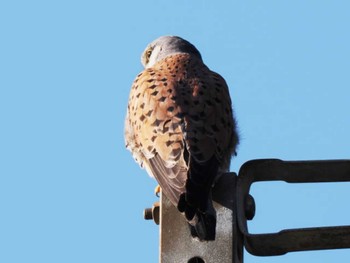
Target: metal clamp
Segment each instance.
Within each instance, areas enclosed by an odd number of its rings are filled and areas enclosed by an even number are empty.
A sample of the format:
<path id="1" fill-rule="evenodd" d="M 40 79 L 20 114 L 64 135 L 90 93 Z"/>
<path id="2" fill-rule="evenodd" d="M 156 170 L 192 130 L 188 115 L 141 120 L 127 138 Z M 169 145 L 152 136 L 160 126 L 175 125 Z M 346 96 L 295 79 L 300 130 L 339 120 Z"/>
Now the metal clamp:
<path id="1" fill-rule="evenodd" d="M 350 181 L 350 160 L 318 161 L 284 161 L 277 159 L 260 159 L 246 162 L 240 169 L 237 184 L 237 218 L 239 227 L 244 237 L 244 244 L 246 248 L 252 255 L 263 256 L 282 255 L 289 252 L 299 251 L 329 249 L 346 248 L 350 248 L 350 226 L 320 227 L 314 228 L 292 229 L 283 230 L 277 233 L 259 234 L 249 234 L 247 224 L 248 214 L 252 219 L 252 210 L 254 207 L 252 199 L 249 194 L 250 187 L 254 182 L 263 181 L 275 181 L 279 180 L 291 183 L 326 182 L 346 182 Z"/>

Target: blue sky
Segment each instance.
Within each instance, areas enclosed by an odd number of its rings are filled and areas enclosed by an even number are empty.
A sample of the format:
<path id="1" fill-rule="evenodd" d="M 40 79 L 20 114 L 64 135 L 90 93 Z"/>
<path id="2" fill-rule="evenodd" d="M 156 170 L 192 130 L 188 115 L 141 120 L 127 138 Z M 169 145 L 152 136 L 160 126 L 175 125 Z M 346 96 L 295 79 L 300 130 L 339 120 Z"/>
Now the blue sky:
<path id="1" fill-rule="evenodd" d="M 0 6 L 0 124 L 0 262 L 158 262 L 158 227 L 142 219 L 142 210 L 157 200 L 153 193 L 155 183 L 138 166 L 124 147 L 123 128 L 129 90 L 134 77 L 141 71 L 140 54 L 149 42 L 161 35 L 179 35 L 193 43 L 201 52 L 205 63 L 224 77 L 229 85 L 241 135 L 241 142 L 237 157 L 232 162 L 232 171 L 237 171 L 244 162 L 258 158 L 278 158 L 286 160 L 344 159 L 350 157 L 350 117 L 349 90 L 350 46 L 348 1 L 218 1 L 164 1 L 158 0 L 138 1 L 1 1 Z M 249 226 L 252 233 L 274 232 L 286 228 L 350 224 L 350 213 L 348 208 L 349 184 L 293 185 L 275 182 L 254 184 L 252 193 L 257 203 L 257 214 Z M 290 253 L 284 256 L 261 258 L 245 253 L 245 262 L 346 262 L 350 260 L 350 249 L 343 250 Z"/>

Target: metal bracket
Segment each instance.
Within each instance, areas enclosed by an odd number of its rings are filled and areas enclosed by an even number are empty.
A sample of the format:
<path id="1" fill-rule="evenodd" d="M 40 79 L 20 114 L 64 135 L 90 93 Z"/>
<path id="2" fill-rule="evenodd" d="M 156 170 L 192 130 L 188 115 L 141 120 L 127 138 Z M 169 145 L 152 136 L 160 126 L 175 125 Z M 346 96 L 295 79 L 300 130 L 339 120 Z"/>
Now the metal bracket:
<path id="1" fill-rule="evenodd" d="M 249 253 L 258 256 L 265 256 L 282 255 L 289 252 L 300 251 L 345 248 L 350 248 L 350 226 L 319 227 L 315 228 L 291 229 L 283 230 L 277 233 L 257 234 L 248 233 L 247 220 L 251 220 L 255 213 L 255 203 L 253 197 L 248 194 L 252 183 L 260 181 L 284 181 L 289 183 L 344 182 L 350 181 L 350 160 L 314 161 L 284 161 L 277 159 L 250 160 L 241 166 L 238 177 L 235 173 L 224 174 L 218 181 L 213 189 L 214 206 L 217 212 L 217 233 L 215 241 L 201 242 L 191 237 L 187 222 L 183 217 L 164 195 L 161 195 L 160 206 L 156 202 L 153 207 L 145 210 L 145 219 L 153 219 L 158 225 L 160 222 L 160 263 L 243 263 L 243 244 Z"/>
<path id="2" fill-rule="evenodd" d="M 237 175 L 233 173 L 228 173 L 221 176 L 213 189 L 214 208 L 216 209 L 217 217 L 216 239 L 213 241 L 202 242 L 191 236 L 189 226 L 185 219 L 170 202 L 165 195 L 161 195 L 160 206 L 160 213 L 157 212 L 157 208 L 147 209 L 144 211 L 148 219 L 152 219 L 157 223 L 159 219 L 156 215 L 160 215 L 160 263 L 243 263 L 243 238 L 238 229 L 236 218 L 236 197 L 235 192 Z"/>
<path id="3" fill-rule="evenodd" d="M 246 248 L 252 255 L 263 256 L 282 255 L 288 252 L 299 251 L 329 249 L 346 248 L 350 248 L 350 226 L 322 227 L 298 229 L 289 229 L 281 231 L 277 233 L 261 234 L 250 234 L 248 231 L 246 213 L 246 200 L 252 183 L 260 181 L 272 181 L 281 180 L 290 183 L 329 182 L 345 182 L 350 181 L 350 160 L 320 161 L 284 161 L 277 159 L 261 159 L 247 162 L 240 168 L 237 185 L 237 218 L 239 227 L 244 236 L 244 244 Z"/>

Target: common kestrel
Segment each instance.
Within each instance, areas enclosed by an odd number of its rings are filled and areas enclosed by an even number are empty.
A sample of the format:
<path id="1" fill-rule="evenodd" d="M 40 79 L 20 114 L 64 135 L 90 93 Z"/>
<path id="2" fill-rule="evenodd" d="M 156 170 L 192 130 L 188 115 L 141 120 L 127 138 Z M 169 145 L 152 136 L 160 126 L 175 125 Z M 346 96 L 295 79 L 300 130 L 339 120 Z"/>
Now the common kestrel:
<path id="1" fill-rule="evenodd" d="M 217 176 L 228 171 L 231 157 L 235 152 L 239 141 L 228 88 L 224 79 L 218 74 L 210 70 L 203 62 L 201 55 L 194 45 L 179 37 L 173 36 L 162 36 L 149 44 L 140 58 L 145 69 L 136 78 L 131 89 L 125 124 L 125 138 L 126 146 L 132 153 L 136 161 L 147 170 L 148 174 L 156 179 L 161 187 L 162 191 L 186 218 L 191 225 L 192 235 L 196 236 L 201 240 L 215 240 L 216 214 L 212 204 L 211 190 Z"/>

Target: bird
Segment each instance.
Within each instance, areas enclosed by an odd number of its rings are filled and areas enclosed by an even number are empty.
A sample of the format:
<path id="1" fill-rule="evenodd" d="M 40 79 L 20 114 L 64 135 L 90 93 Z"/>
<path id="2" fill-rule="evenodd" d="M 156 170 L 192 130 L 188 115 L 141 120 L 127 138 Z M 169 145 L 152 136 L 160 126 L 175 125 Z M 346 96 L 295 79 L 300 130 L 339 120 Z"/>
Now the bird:
<path id="1" fill-rule="evenodd" d="M 212 189 L 218 177 L 229 170 L 231 158 L 236 152 L 239 141 L 237 125 L 227 84 L 223 77 L 206 66 L 198 49 L 188 41 L 178 36 L 161 36 L 147 45 L 141 56 L 141 60 L 144 70 L 135 78 L 130 91 L 124 130 L 126 147 L 132 154 L 137 163 L 146 170 L 148 174 L 156 179 L 162 192 L 186 219 L 189 224 L 192 237 L 204 241 L 215 240 L 216 232 L 216 212 L 213 206 L 212 195 Z"/>

